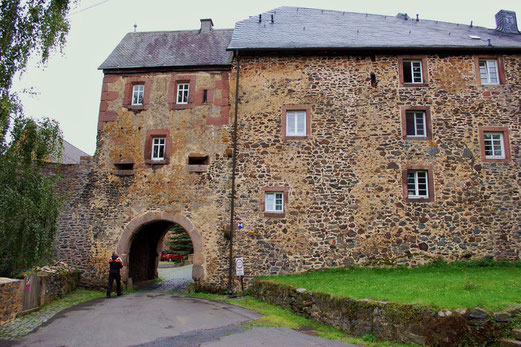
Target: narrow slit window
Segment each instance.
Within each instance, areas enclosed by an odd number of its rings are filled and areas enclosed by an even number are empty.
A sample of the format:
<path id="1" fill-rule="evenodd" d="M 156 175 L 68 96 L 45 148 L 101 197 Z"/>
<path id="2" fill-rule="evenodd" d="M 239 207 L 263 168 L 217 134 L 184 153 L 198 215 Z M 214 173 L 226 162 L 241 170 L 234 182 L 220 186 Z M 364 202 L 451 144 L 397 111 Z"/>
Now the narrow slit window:
<path id="1" fill-rule="evenodd" d="M 130 104 L 135 105 L 141 105 L 143 104 L 144 92 L 144 85 L 135 85 L 133 86 L 132 103 Z"/>
<path id="2" fill-rule="evenodd" d="M 178 83 L 177 94 L 177 104 L 188 104 L 189 92 L 189 84 L 187 83 L 180 83 L 179 85 Z"/>
<path id="3" fill-rule="evenodd" d="M 208 90 L 203 90 L 203 98 L 202 103 L 205 104 L 207 103 L 208 99 Z"/>
<path id="4" fill-rule="evenodd" d="M 207 156 L 189 156 L 188 161 L 188 165 L 208 165 L 209 163 L 209 157 Z"/>
<path id="5" fill-rule="evenodd" d="M 164 160 L 165 158 L 165 138 L 153 138 L 152 147 L 152 154 L 151 159 L 154 160 Z"/>

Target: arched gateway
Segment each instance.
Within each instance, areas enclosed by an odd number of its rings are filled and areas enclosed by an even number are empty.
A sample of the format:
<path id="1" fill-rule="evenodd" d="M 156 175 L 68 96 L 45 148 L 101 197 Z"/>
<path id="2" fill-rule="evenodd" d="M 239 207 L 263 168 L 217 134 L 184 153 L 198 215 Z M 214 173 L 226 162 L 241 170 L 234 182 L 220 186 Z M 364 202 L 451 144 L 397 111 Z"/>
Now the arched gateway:
<path id="1" fill-rule="evenodd" d="M 159 252 L 160 241 L 168 231 L 172 224 L 177 224 L 183 228 L 190 236 L 194 248 L 192 278 L 196 281 L 204 279 L 204 258 L 201 237 L 199 233 L 188 219 L 178 214 L 163 212 L 147 212 L 135 218 L 127 224 L 121 237 L 117 247 L 117 251 L 127 265 L 123 270 L 122 275 L 122 280 L 126 281 L 130 275 L 135 276 L 135 280 L 143 280 L 152 279 L 157 266 L 157 256 Z M 138 260 L 140 264 L 138 269 Z"/>

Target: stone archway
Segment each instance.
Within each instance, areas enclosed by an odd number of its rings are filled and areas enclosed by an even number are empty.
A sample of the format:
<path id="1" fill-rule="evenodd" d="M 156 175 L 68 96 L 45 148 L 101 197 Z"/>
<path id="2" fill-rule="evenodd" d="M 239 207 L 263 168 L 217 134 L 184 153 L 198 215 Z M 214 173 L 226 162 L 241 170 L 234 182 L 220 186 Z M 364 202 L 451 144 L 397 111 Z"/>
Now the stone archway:
<path id="1" fill-rule="evenodd" d="M 177 214 L 165 212 L 147 212 L 135 218 L 127 224 L 121 237 L 117 247 L 117 251 L 122 258 L 125 264 L 128 264 L 130 251 L 134 238 L 139 231 L 145 226 L 149 224 L 161 222 L 167 222 L 180 225 L 189 235 L 192 241 L 193 249 L 194 249 L 192 278 L 196 281 L 204 280 L 204 257 L 201 237 L 199 232 L 194 228 L 192 224 L 187 218 Z M 128 278 L 128 267 L 124 267 L 122 273 L 122 280 L 126 281 Z"/>

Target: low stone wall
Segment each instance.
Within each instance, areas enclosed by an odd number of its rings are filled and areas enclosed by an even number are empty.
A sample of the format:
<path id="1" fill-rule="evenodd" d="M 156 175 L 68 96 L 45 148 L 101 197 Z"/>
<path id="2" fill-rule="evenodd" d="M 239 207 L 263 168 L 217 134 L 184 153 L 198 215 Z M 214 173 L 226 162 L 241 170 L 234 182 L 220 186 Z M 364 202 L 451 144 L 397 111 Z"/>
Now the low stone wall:
<path id="1" fill-rule="evenodd" d="M 27 290 L 31 287 L 26 287 L 26 280 L 18 280 L 7 278 L 0 278 L 0 326 L 15 319 L 17 315 L 24 313 L 30 312 L 37 309 L 43 305 L 52 301 L 76 289 L 80 282 L 80 271 L 52 273 L 40 272 L 37 275 L 40 291 L 34 294 L 36 297 L 24 295 Z M 24 309 L 24 298 L 27 305 L 27 300 L 34 300 L 34 306 Z"/>
<path id="2" fill-rule="evenodd" d="M 40 301 L 41 305 L 43 305 L 54 300 L 55 298 L 59 298 L 68 293 L 76 289 L 80 282 L 80 272 L 78 271 L 68 273 L 48 273 L 42 272 L 37 274 L 41 282 L 41 288 Z"/>
<path id="3" fill-rule="evenodd" d="M 350 335 L 361 336 L 372 333 L 376 339 L 407 343 L 411 342 L 436 346 L 479 345 L 495 345 L 499 339 L 510 331 L 515 320 L 521 319 L 521 309 L 492 314 L 478 308 L 469 311 L 462 309 L 451 311 L 446 310 L 438 311 L 431 308 L 415 305 L 401 304 L 370 300 L 354 300 L 347 298 L 334 297 L 328 294 L 308 291 L 304 289 L 262 280 L 255 280 L 252 287 L 252 295 L 264 301 L 286 308 L 299 315 L 336 327 Z"/>
<path id="4" fill-rule="evenodd" d="M 24 280 L 17 280 L 6 278 L 0 278 L 0 326 L 14 319 L 19 314 L 22 312 L 23 302 L 23 290 Z"/>

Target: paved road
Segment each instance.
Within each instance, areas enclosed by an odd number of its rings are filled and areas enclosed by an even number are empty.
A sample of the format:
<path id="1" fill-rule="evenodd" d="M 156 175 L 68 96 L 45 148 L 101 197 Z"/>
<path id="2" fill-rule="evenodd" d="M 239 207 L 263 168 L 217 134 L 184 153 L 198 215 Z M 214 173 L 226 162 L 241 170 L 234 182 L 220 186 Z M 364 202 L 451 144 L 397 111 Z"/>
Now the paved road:
<path id="1" fill-rule="evenodd" d="M 261 318 L 260 314 L 234 305 L 202 299 L 178 296 L 162 292 L 166 287 L 161 286 L 153 290 L 147 290 L 108 299 L 99 299 L 84 303 L 62 311 L 31 333 L 16 341 L 0 342 L 15 346 L 105 346 L 202 346 L 206 347 L 219 346 L 227 347 L 238 346 L 350 346 L 339 342 L 327 340 L 297 332 L 289 329 L 247 326 L 242 323 Z M 168 275 L 171 281 L 184 282 L 189 281 L 186 276 Z M 178 268 L 180 273 L 187 273 L 186 269 Z M 167 278 L 162 273 L 161 278 Z"/>

